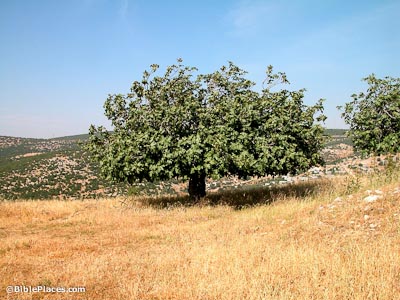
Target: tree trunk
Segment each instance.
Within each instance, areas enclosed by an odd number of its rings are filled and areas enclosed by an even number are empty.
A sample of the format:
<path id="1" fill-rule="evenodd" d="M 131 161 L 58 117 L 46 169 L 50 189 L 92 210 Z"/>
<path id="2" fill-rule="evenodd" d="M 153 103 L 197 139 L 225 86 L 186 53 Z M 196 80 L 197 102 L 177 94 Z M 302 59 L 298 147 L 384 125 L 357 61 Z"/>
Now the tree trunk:
<path id="1" fill-rule="evenodd" d="M 197 174 L 192 174 L 190 178 L 189 179 L 189 186 L 188 191 L 191 198 L 196 201 L 200 200 L 200 198 L 204 197 L 206 194 L 206 182 L 205 184 L 206 175 L 203 173 L 199 173 L 201 174 L 195 173 Z"/>

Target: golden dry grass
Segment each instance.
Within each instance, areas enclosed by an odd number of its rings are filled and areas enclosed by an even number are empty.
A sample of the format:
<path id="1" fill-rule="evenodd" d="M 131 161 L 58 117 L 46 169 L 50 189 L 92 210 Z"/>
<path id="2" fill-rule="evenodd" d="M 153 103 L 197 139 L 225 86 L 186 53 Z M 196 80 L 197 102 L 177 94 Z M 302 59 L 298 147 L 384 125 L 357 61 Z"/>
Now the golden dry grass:
<path id="1" fill-rule="evenodd" d="M 385 182 L 380 176 L 374 179 L 364 178 L 355 183 L 347 178 L 317 183 L 318 191 L 304 195 L 277 193 L 273 203 L 266 205 L 260 204 L 239 209 L 232 205 L 209 205 L 181 206 L 161 209 L 135 206 L 127 209 L 120 204 L 119 200 L 7 202 L 0 203 L 0 296 L 5 299 L 384 299 L 397 299 L 400 294 L 400 193 L 393 193 L 400 185 L 398 179 Z M 85 293 L 69 294 L 35 293 L 5 295 L 7 285 L 87 287 Z M 384 197 L 373 203 L 365 203 L 366 189 L 378 187 L 383 191 Z M 349 197 L 349 189 L 360 190 Z"/>

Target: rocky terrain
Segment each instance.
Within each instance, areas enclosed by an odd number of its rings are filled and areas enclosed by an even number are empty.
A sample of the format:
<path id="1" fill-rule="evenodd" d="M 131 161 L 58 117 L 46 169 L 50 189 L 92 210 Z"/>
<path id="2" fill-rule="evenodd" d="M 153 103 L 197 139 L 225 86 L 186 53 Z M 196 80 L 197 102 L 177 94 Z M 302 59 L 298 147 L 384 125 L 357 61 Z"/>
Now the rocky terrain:
<path id="1" fill-rule="evenodd" d="M 174 181 L 155 183 L 139 183 L 133 186 L 128 186 L 123 184 L 115 185 L 100 178 L 97 165 L 90 160 L 89 156 L 82 148 L 81 144 L 87 137 L 87 135 L 44 140 L 46 139 L 29 139 L 10 137 L 0 137 L 0 199 L 36 199 L 51 198 L 60 199 L 71 198 L 75 199 L 118 196 L 124 194 L 144 195 L 175 194 L 180 195 L 186 193 L 187 183 L 180 181 Z M 368 158 L 362 159 L 353 152 L 351 142 L 344 134 L 344 130 L 326 130 L 331 137 L 323 153 L 327 165 L 312 168 L 308 172 L 295 176 L 252 178 L 245 180 L 240 180 L 236 177 L 226 178 L 216 181 L 211 180 L 207 181 L 207 188 L 210 192 L 233 188 L 245 188 L 251 185 L 269 186 L 332 176 L 362 172 L 370 172 L 386 164 L 386 158 Z"/>
<path id="2" fill-rule="evenodd" d="M 93 198 L 99 196 L 109 196 L 116 195 L 124 191 L 124 186 L 115 186 L 99 178 L 97 166 L 92 162 L 87 154 L 83 151 L 78 139 L 67 139 L 43 140 L 27 139 L 8 137 L 0 137 L 0 198 L 8 199 L 71 198 Z"/>

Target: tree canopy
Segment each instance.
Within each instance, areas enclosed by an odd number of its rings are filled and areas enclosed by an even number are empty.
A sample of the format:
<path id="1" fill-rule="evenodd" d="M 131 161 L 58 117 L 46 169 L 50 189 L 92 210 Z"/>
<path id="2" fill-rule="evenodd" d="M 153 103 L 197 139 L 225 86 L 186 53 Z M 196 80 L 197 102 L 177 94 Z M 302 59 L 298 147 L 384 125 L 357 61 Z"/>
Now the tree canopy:
<path id="1" fill-rule="evenodd" d="M 312 166 L 323 162 L 321 152 L 324 143 L 323 128 L 318 122 L 324 120 L 322 99 L 312 106 L 303 105 L 304 90 L 290 91 L 285 89 L 274 91 L 275 85 L 289 83 L 284 73 L 274 73 L 271 65 L 267 70 L 263 88 L 261 92 L 254 91 L 255 83 L 245 78 L 246 72 L 230 62 L 213 73 L 204 75 L 198 74 L 196 68 L 184 66 L 180 58 L 177 64 L 167 67 L 163 76 L 156 76 L 159 65 L 152 65 L 150 71 L 145 71 L 141 80 L 133 82 L 130 93 L 126 94 L 110 95 L 104 104 L 105 114 L 112 123 L 113 131 L 108 131 L 103 127 L 90 126 L 90 138 L 87 146 L 95 160 L 99 162 L 102 175 L 111 180 L 133 183 L 141 180 L 153 181 L 180 178 L 189 180 L 189 193 L 195 200 L 206 195 L 205 181 L 207 177 L 218 178 L 225 176 L 236 175 L 240 177 L 295 174 L 306 170 Z"/>
<path id="2" fill-rule="evenodd" d="M 374 154 L 378 155 L 383 154 L 400 152 L 400 78 L 384 77 L 386 78 L 380 79 L 373 74 L 363 79 L 369 86 L 367 91 L 352 95 L 353 100 L 348 103 L 346 103 L 342 115 L 345 121 L 351 127 L 347 134 L 352 138 L 355 149 L 361 151 L 365 154 Z"/>

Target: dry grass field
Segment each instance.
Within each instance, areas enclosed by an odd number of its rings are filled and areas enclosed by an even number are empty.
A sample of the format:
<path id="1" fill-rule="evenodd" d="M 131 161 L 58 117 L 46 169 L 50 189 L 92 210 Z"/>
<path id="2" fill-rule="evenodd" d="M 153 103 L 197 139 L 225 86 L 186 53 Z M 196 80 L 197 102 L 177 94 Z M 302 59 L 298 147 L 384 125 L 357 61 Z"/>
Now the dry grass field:
<path id="1" fill-rule="evenodd" d="M 162 208 L 133 202 L 129 205 L 119 199 L 76 201 L 25 201 L 0 203 L 0 299 L 7 299 L 364 299 L 400 299 L 400 186 L 399 175 L 392 172 L 390 178 L 384 174 L 358 178 L 340 178 L 279 188 L 250 205 L 234 206 L 235 199 L 246 197 L 239 192 L 227 194 L 224 204 L 175 205 Z M 85 293 L 5 293 L 8 285 L 63 287 L 86 287 Z M 367 195 L 376 195 L 378 199 L 368 201 Z"/>

